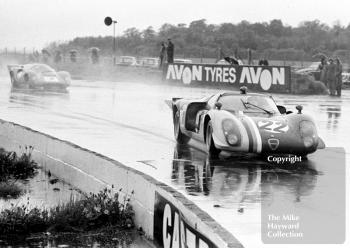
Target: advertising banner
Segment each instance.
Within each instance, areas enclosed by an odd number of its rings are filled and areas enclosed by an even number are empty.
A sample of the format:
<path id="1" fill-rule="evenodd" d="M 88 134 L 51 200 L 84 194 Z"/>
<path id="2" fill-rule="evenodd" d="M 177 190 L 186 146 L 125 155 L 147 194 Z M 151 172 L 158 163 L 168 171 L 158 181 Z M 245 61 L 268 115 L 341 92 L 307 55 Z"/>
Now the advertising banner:
<path id="1" fill-rule="evenodd" d="M 186 85 L 195 84 L 200 85 L 204 84 L 218 86 L 220 85 L 225 86 L 230 86 L 238 88 L 242 86 L 246 86 L 255 91 L 282 93 L 289 93 L 291 90 L 291 70 L 289 66 L 257 66 L 239 65 L 235 66 L 229 65 L 220 65 L 176 63 L 177 64 L 168 64 L 164 67 L 163 74 L 163 79 L 166 81 L 180 82 Z"/>
<path id="2" fill-rule="evenodd" d="M 154 218 L 154 239 L 160 247 L 169 248 L 217 248 L 209 239 L 206 235 L 201 233 L 189 224 L 184 217 L 180 211 L 170 202 L 162 196 L 156 191 L 155 199 Z"/>

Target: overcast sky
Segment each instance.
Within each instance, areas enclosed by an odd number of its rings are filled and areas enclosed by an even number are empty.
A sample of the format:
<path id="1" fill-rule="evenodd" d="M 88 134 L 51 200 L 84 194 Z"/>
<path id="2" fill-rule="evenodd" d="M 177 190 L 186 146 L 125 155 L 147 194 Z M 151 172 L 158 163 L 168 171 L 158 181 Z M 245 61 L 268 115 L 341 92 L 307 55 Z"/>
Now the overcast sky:
<path id="1" fill-rule="evenodd" d="M 189 23 L 194 20 L 207 19 L 207 23 L 219 24 L 225 22 L 237 23 L 243 20 L 251 22 L 267 22 L 273 19 L 280 19 L 286 24 L 297 26 L 301 21 L 318 19 L 332 26 L 337 20 L 346 27 L 350 21 L 350 0 L 336 0 L 332 1 L 318 0 L 177 0 L 170 1 L 166 0 L 92 0 L 0 0 L 0 50 L 6 47 L 11 50 L 15 47 L 31 49 L 36 46 L 37 50 L 49 42 L 57 40 L 65 41 L 78 36 L 87 36 L 112 35 L 112 28 L 104 25 L 103 21 L 106 16 L 110 16 L 118 21 L 116 34 L 121 35 L 125 29 L 132 27 L 143 29 L 151 25 L 157 30 L 164 23 L 176 24 L 181 23 Z"/>

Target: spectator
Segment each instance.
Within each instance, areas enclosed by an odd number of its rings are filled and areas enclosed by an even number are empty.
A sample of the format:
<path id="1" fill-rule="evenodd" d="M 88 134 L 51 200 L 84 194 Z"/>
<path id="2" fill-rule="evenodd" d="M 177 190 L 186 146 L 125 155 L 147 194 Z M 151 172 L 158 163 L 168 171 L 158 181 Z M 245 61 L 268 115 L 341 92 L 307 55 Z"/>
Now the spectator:
<path id="1" fill-rule="evenodd" d="M 95 47 L 91 47 L 93 48 L 90 48 L 91 55 L 89 56 L 91 56 L 91 60 L 92 64 L 98 64 L 99 62 L 99 48 Z"/>
<path id="2" fill-rule="evenodd" d="M 326 85 L 327 85 L 326 74 L 326 70 L 327 62 L 325 57 L 323 57 L 322 56 L 321 61 L 318 67 L 318 68 L 320 71 L 320 81 L 324 83 Z"/>
<path id="3" fill-rule="evenodd" d="M 45 49 L 42 49 L 42 59 L 44 63 L 48 63 L 49 61 L 49 59 L 51 55 L 49 51 Z"/>
<path id="4" fill-rule="evenodd" d="M 259 67 L 260 66 L 264 65 L 264 63 L 263 59 L 260 59 L 258 63 Z"/>
<path id="5" fill-rule="evenodd" d="M 54 62 L 56 63 L 60 63 L 62 60 L 62 55 L 60 51 L 56 51 L 54 58 Z"/>
<path id="6" fill-rule="evenodd" d="M 265 57 L 264 59 L 260 59 L 258 64 L 261 66 L 268 66 L 269 64 L 267 59 Z"/>
<path id="7" fill-rule="evenodd" d="M 335 95 L 336 81 L 336 66 L 333 61 L 333 59 L 329 59 L 329 63 L 326 67 L 326 77 L 327 83 L 330 93 L 331 96 L 333 96 Z"/>
<path id="8" fill-rule="evenodd" d="M 268 58 L 264 58 L 264 65 L 267 66 L 269 65 L 269 63 L 267 59 Z"/>
<path id="9" fill-rule="evenodd" d="M 163 68 L 162 67 L 164 61 L 164 58 L 166 53 L 166 49 L 167 49 L 163 41 L 161 44 L 160 56 L 159 54 L 160 61 L 159 64 L 159 68 Z"/>
<path id="10" fill-rule="evenodd" d="M 341 62 L 339 58 L 336 58 L 336 88 L 337 96 L 341 96 L 342 79 L 342 66 Z"/>
<path id="11" fill-rule="evenodd" d="M 69 51 L 70 57 L 70 61 L 74 63 L 77 62 L 77 50 L 73 49 Z"/>
<path id="12" fill-rule="evenodd" d="M 169 63 L 173 63 L 174 61 L 174 45 L 171 41 L 171 39 L 168 39 L 167 52 L 167 62 Z"/>

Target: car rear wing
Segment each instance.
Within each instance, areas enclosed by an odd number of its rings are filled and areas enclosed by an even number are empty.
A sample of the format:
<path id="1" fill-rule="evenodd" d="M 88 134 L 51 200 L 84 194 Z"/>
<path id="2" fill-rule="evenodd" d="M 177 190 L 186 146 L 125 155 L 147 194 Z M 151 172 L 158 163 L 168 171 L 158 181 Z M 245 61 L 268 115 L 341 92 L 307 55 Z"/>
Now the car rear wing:
<path id="1" fill-rule="evenodd" d="M 165 103 L 172 109 L 173 109 L 173 105 L 175 104 L 177 100 L 181 99 L 183 98 L 172 98 L 172 100 L 165 100 Z"/>
<path id="2" fill-rule="evenodd" d="M 172 102 L 174 103 L 178 100 L 183 98 L 172 98 Z"/>
<path id="3" fill-rule="evenodd" d="M 8 71 L 10 72 L 16 70 L 23 69 L 23 65 L 7 65 Z"/>

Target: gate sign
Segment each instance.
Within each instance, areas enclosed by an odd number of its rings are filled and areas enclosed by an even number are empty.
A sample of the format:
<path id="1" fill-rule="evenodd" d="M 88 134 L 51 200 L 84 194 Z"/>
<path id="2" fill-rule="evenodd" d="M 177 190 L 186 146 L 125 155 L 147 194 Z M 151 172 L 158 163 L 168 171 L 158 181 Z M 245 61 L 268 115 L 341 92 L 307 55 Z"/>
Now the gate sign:
<path id="1" fill-rule="evenodd" d="M 155 199 L 154 220 L 154 239 L 160 247 L 169 248 L 217 248 L 209 239 L 195 229 L 189 225 L 183 217 L 180 211 L 171 203 L 163 197 L 156 191 Z"/>
<path id="2" fill-rule="evenodd" d="M 219 65 L 174 63 L 176 64 L 168 64 L 164 67 L 163 78 L 167 81 L 177 81 L 187 85 L 194 83 L 203 83 L 215 85 L 230 85 L 238 87 L 242 86 L 246 86 L 250 89 L 258 91 L 287 93 L 290 92 L 291 82 L 291 71 L 289 66 L 257 66 L 239 65 L 235 66 L 229 65 Z"/>

